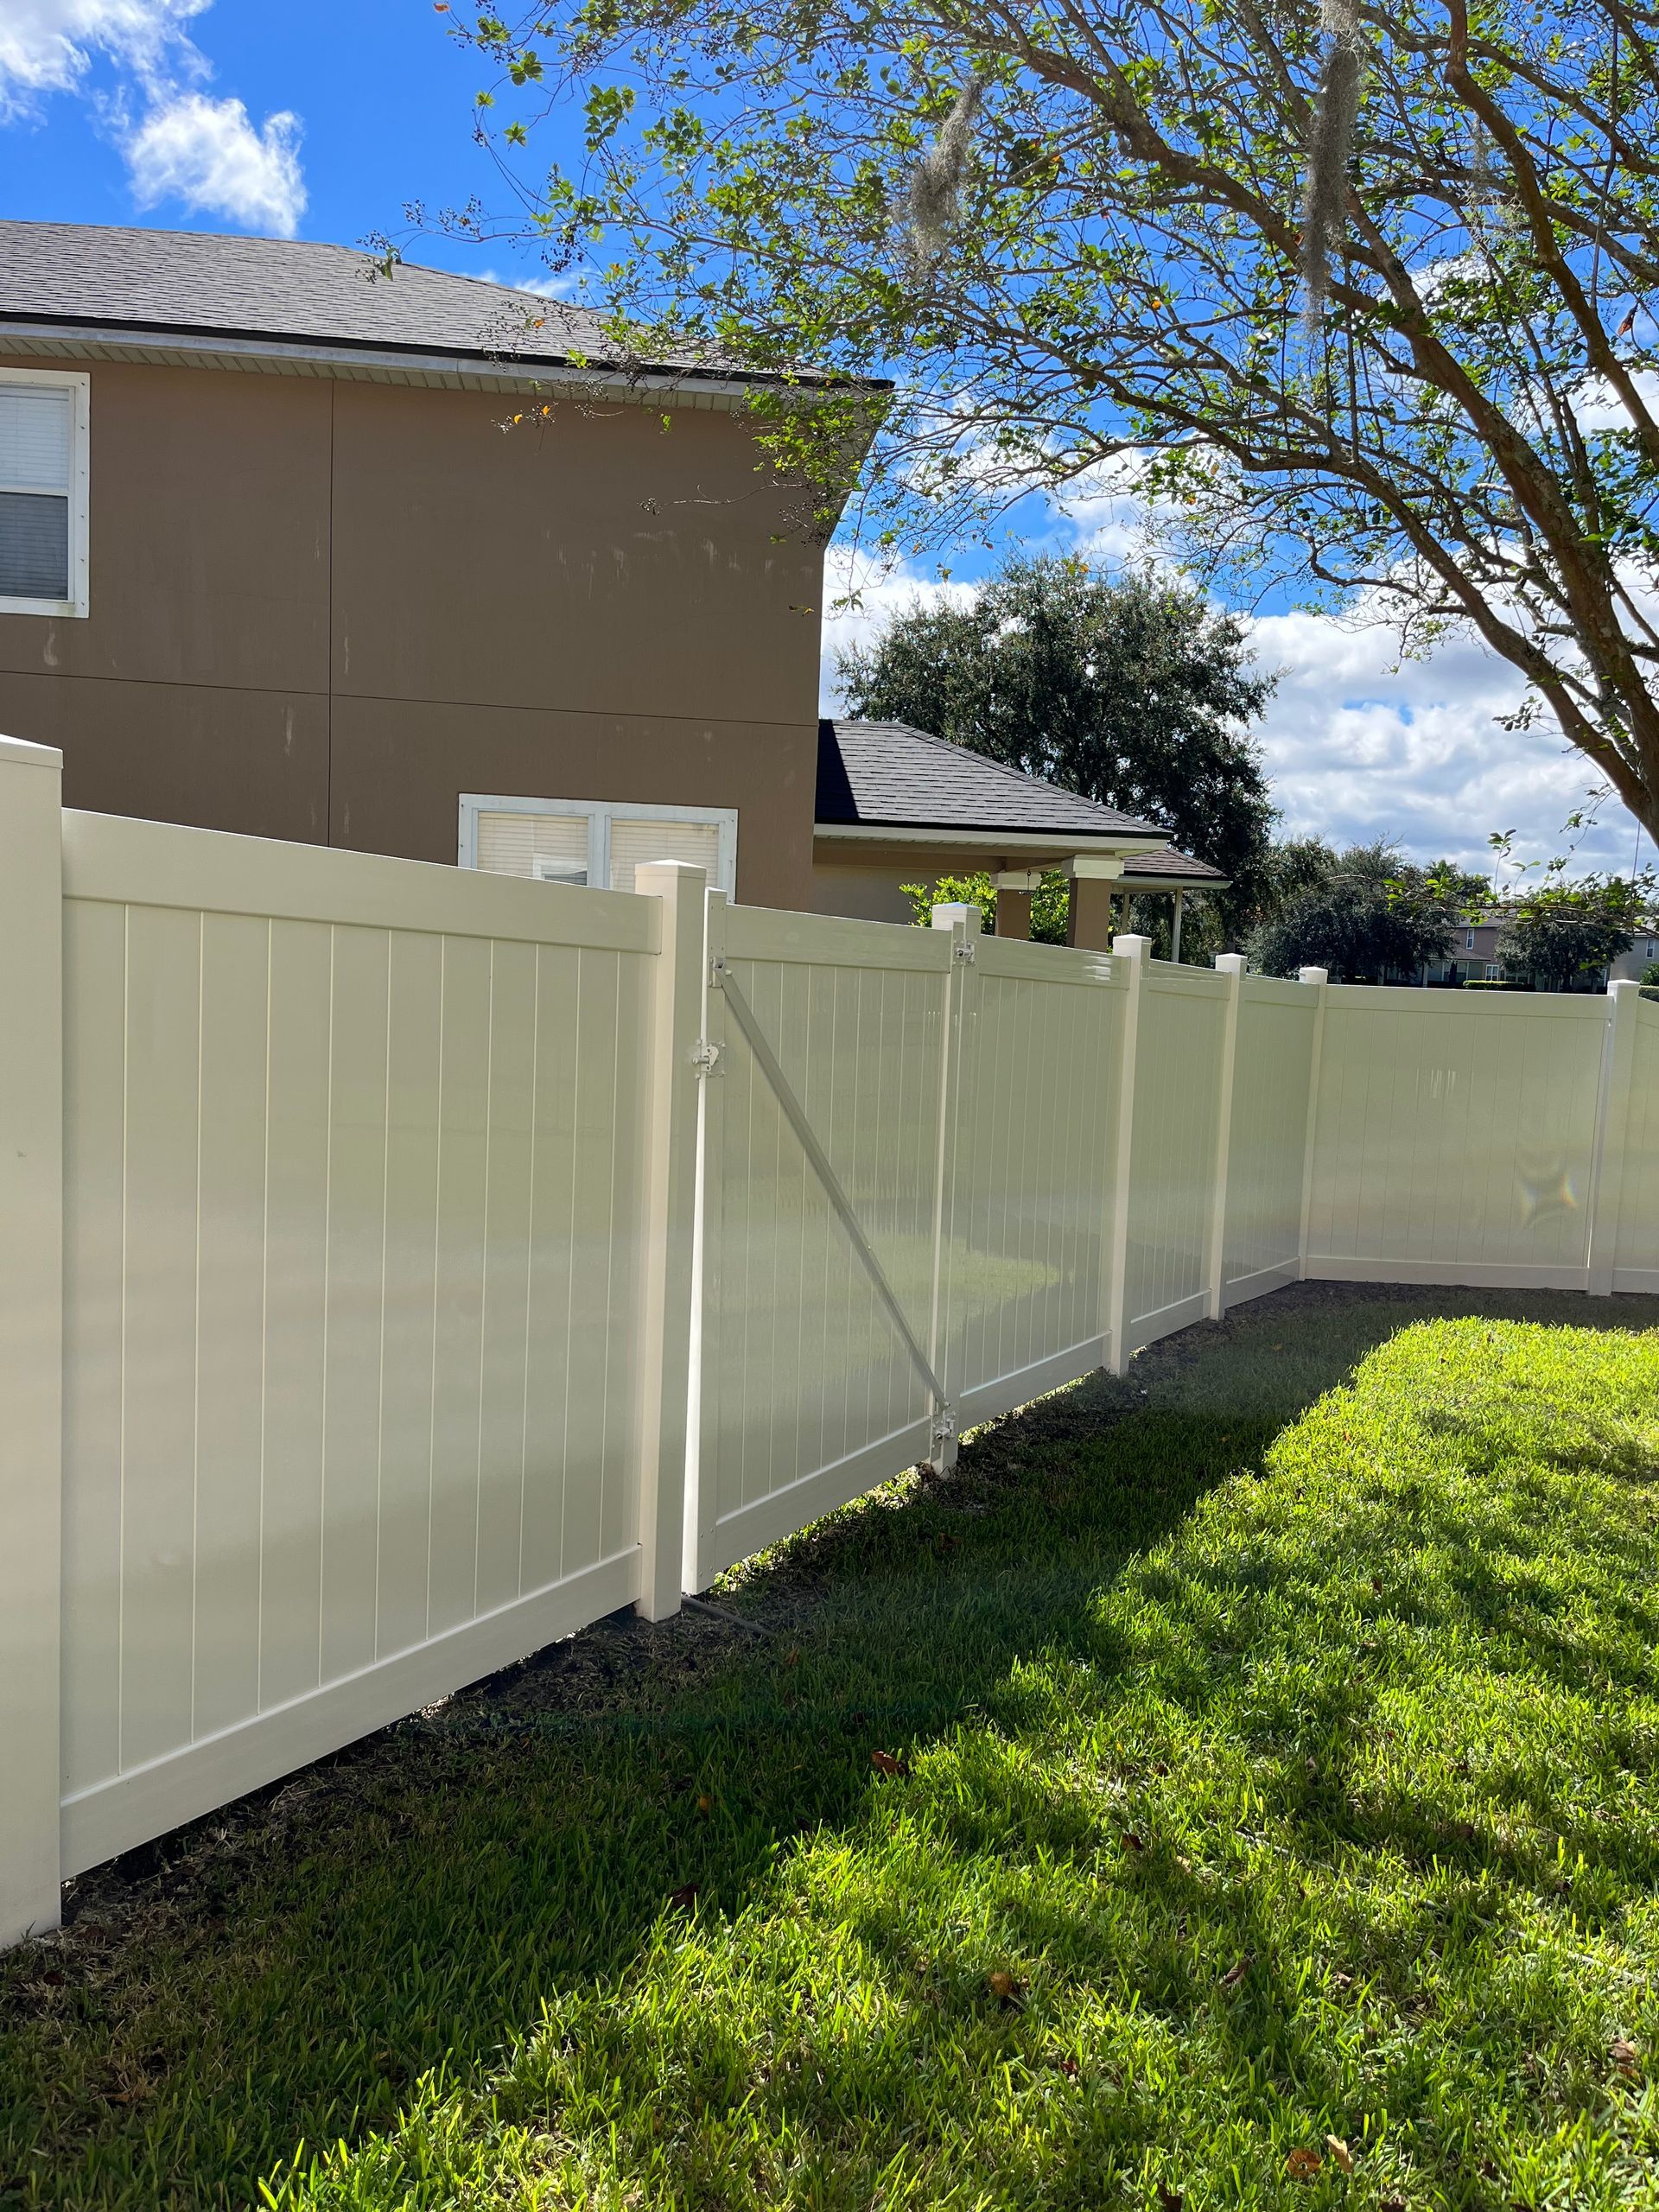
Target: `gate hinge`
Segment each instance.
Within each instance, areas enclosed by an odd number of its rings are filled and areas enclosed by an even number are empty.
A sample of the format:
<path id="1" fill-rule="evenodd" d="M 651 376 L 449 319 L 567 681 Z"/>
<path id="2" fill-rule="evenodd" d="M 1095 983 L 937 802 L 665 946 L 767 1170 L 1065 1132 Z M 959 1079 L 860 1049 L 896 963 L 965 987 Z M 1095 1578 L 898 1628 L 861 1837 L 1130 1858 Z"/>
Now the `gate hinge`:
<path id="1" fill-rule="evenodd" d="M 723 1074 L 721 1046 L 717 1042 L 705 1039 L 699 1041 L 690 1053 L 691 1063 L 701 1077 L 706 1077 Z"/>
<path id="2" fill-rule="evenodd" d="M 953 958 L 957 962 L 972 965 L 976 959 L 976 947 L 973 940 L 965 937 L 957 939 L 953 946 Z"/>
<path id="3" fill-rule="evenodd" d="M 721 987 L 728 968 L 727 961 L 722 955 L 715 955 L 709 963 L 709 982 L 711 988 L 717 988 Z"/>
<path id="4" fill-rule="evenodd" d="M 957 1427 L 954 1408 L 948 1404 L 939 1408 L 933 1422 L 931 1434 L 933 1441 L 944 1445 L 955 1439 L 957 1433 Z"/>

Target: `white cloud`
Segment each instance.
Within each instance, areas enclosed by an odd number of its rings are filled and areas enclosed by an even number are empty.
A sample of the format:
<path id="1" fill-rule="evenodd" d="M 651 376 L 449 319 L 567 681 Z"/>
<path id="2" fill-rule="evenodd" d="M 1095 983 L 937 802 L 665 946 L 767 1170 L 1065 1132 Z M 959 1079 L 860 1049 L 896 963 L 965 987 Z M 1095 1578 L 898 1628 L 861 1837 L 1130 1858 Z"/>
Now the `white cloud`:
<path id="1" fill-rule="evenodd" d="M 976 594 L 975 584 L 930 577 L 902 563 L 887 567 L 841 546 L 832 546 L 826 559 L 823 592 L 825 608 L 822 626 L 821 712 L 833 715 L 843 706 L 836 675 L 836 656 L 857 644 L 863 644 L 895 616 L 919 600 L 949 599 L 960 605 L 970 604 Z"/>
<path id="2" fill-rule="evenodd" d="M 100 54 L 143 79 L 155 79 L 172 62 L 194 73 L 203 66 L 184 28 L 211 0 L 0 0 L 0 118 L 33 112 L 43 95 L 76 90 Z"/>
<path id="3" fill-rule="evenodd" d="M 172 94 L 154 106 L 125 143 L 136 200 L 145 210 L 172 199 L 190 210 L 226 216 L 244 227 L 292 238 L 307 202 L 297 152 L 300 128 L 296 117 L 286 111 L 271 116 L 257 130 L 241 100 L 231 98 L 215 101 L 197 92 Z"/>
<path id="4" fill-rule="evenodd" d="M 87 94 L 128 161 L 136 203 L 146 210 L 170 199 L 192 212 L 223 216 L 248 228 L 291 237 L 307 203 L 297 152 L 300 126 L 295 115 L 283 111 L 256 128 L 239 99 L 214 99 L 200 88 L 212 75 L 210 65 L 191 40 L 188 28 L 212 0 L 0 0 L 0 122 L 34 119 L 48 95 Z M 141 119 L 130 124 L 136 90 Z M 102 84 L 97 81 L 99 62 L 108 64 Z"/>
<path id="5" fill-rule="evenodd" d="M 581 272 L 575 270 L 529 276 L 512 270 L 504 273 L 492 268 L 476 273 L 478 281 L 493 283 L 542 298 L 568 299 L 575 292 L 581 281 Z"/>
<path id="6" fill-rule="evenodd" d="M 1249 627 L 1261 666 L 1284 672 L 1259 731 L 1281 835 L 1320 835 L 1340 845 L 1388 836 L 1420 861 L 1449 856 L 1478 871 L 1490 868 L 1489 833 L 1514 830 L 1518 857 L 1541 862 L 1570 848 L 1562 826 L 1596 782 L 1593 767 L 1555 734 L 1504 730 L 1496 719 L 1517 707 L 1524 689 L 1518 674 L 1471 639 L 1447 639 L 1427 658 L 1397 664 L 1397 636 L 1385 625 L 1361 627 L 1313 613 L 1256 617 Z M 861 602 L 855 611 L 825 614 L 822 689 L 826 713 L 840 705 L 834 677 L 835 652 L 864 639 L 917 596 L 971 599 L 973 584 L 938 582 L 903 565 L 886 575 L 832 548 L 826 578 L 826 606 L 856 584 Z M 1108 560 L 1143 550 L 1128 501 L 1106 493 L 1074 517 L 1086 550 Z M 1624 809 L 1609 798 L 1576 843 L 1573 868 L 1630 869 L 1636 826 Z M 1656 857 L 1644 837 L 1643 858 Z"/>

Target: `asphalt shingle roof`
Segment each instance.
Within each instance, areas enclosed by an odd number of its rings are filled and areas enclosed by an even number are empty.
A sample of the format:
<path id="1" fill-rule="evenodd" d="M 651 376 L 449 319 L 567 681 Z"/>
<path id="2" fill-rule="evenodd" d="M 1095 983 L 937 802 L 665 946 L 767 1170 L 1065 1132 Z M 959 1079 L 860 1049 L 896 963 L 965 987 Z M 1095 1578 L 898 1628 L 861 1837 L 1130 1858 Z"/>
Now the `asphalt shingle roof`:
<path id="1" fill-rule="evenodd" d="M 905 724 L 828 718 L 820 721 L 816 817 L 820 823 L 845 826 L 1007 832 L 1016 842 L 1020 834 L 1096 838 L 1163 836 L 1156 824 L 1116 811 Z M 1125 855 L 1125 875 L 1218 883 L 1228 880 L 1211 865 L 1166 848 Z"/>
<path id="2" fill-rule="evenodd" d="M 1163 834 L 1154 824 L 1108 808 L 912 727 L 898 723 L 838 719 L 820 721 L 817 819 L 823 823 L 912 827 L 1027 830 L 1046 834 L 1154 837 Z"/>
<path id="3" fill-rule="evenodd" d="M 598 360 L 608 351 L 597 315 L 583 308 L 495 283 L 407 264 L 391 278 L 371 278 L 372 258 L 359 250 L 319 242 L 9 220 L 0 222 L 0 323 L 52 321 L 139 332 L 188 333 L 385 349 L 557 362 L 575 353 Z"/>

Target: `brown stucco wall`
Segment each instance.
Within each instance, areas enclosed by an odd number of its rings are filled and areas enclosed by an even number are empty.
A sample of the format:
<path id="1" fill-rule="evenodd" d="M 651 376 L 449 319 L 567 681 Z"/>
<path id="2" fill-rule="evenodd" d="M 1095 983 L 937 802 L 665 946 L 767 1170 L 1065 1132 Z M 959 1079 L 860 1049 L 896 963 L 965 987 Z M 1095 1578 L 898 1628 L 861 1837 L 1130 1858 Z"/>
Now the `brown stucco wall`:
<path id="1" fill-rule="evenodd" d="M 739 896 L 754 903 L 795 905 L 811 862 L 821 555 L 792 531 L 786 499 L 758 468 L 746 423 L 728 413 L 634 407 L 560 408 L 549 423 L 503 432 L 509 397 L 296 377 L 91 362 L 91 615 L 81 622 L 0 613 L 0 731 L 62 747 L 69 804 L 427 858 L 454 860 L 461 791 L 738 806 Z"/>

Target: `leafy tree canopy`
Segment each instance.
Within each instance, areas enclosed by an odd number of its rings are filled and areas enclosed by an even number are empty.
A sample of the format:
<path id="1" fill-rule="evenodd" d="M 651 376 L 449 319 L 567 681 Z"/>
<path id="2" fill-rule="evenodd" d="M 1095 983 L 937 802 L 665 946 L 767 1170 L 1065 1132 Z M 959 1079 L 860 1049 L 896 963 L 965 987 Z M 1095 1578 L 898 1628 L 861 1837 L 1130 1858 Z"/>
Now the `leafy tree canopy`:
<path id="1" fill-rule="evenodd" d="M 852 524 L 869 544 L 910 550 L 954 539 L 1027 491 L 1127 485 L 1147 498 L 1190 559 L 1396 614 L 1410 646 L 1459 625 L 1522 672 L 1532 715 L 1550 717 L 1659 835 L 1659 628 L 1653 613 L 1659 498 L 1659 55 L 1651 15 L 1618 0 L 1417 0 L 1315 8 L 1264 0 L 1098 0 L 1035 10 L 985 0 L 556 0 L 517 20 L 485 16 L 462 32 L 490 65 L 478 129 L 502 162 L 504 220 L 475 206 L 448 219 L 472 237 L 528 236 L 556 269 L 599 269 L 616 346 L 645 362 L 687 346 L 773 378 L 756 408 L 772 458 L 810 490 L 813 519 L 831 527 L 876 432 Z M 536 156 L 537 122 L 575 102 L 586 119 L 580 157 L 549 171 Z M 851 380 L 892 373 L 895 388 L 879 397 Z"/>
<path id="2" fill-rule="evenodd" d="M 1255 672 L 1238 619 L 1213 611 L 1191 587 L 1138 575 L 1113 582 L 1077 559 L 1011 559 L 968 606 L 915 601 L 864 645 L 839 656 L 838 676 L 850 712 L 870 719 L 902 721 L 1169 830 L 1177 846 L 1225 871 L 1242 905 L 1255 896 L 1265 862 L 1272 811 L 1258 752 L 1243 726 L 1261 714 L 1276 678 Z"/>
<path id="3" fill-rule="evenodd" d="M 1645 914 L 1644 887 L 1636 882 L 1614 877 L 1595 877 L 1576 884 L 1551 881 L 1528 891 L 1509 906 L 1497 940 L 1497 953 L 1506 968 L 1555 989 L 1565 989 L 1582 973 L 1599 969 L 1629 950 Z"/>
<path id="4" fill-rule="evenodd" d="M 932 908 L 938 904 L 957 902 L 976 906 L 981 912 L 982 933 L 995 935 L 997 894 L 994 880 L 988 871 L 976 871 L 966 875 L 945 875 L 928 883 L 908 883 L 899 887 L 912 902 L 912 918 L 918 926 L 931 926 Z M 1029 932 L 1031 941 L 1056 944 L 1066 943 L 1070 888 L 1067 877 L 1058 871 L 1045 871 L 1032 902 Z"/>
<path id="5" fill-rule="evenodd" d="M 1385 841 L 1330 855 L 1327 864 L 1319 868 L 1313 845 L 1296 848 L 1301 880 L 1251 933 L 1247 947 L 1253 962 L 1267 974 L 1290 976 L 1304 964 L 1325 967 L 1334 982 L 1414 981 L 1421 965 L 1447 957 L 1471 883 L 1485 887 L 1442 863 L 1429 870 L 1409 863 Z"/>

